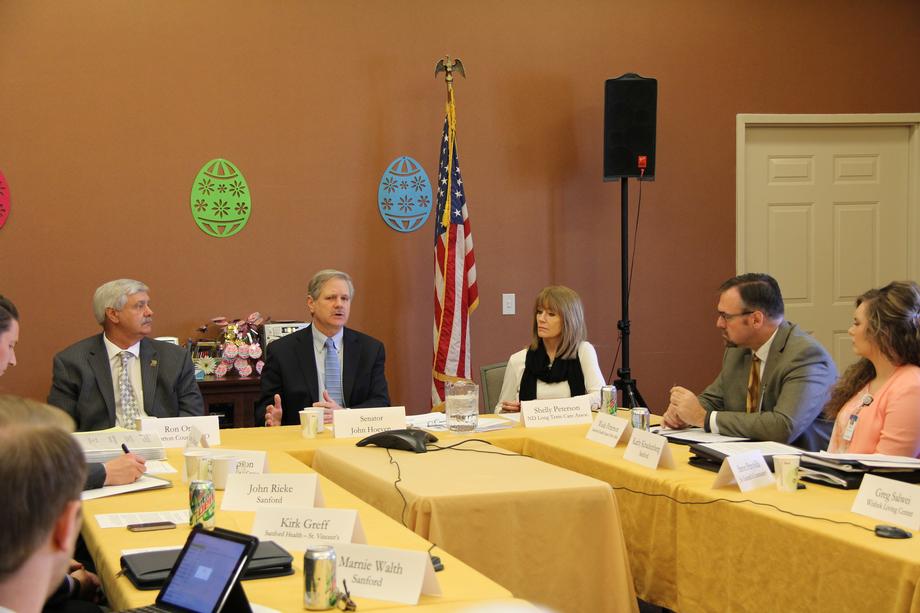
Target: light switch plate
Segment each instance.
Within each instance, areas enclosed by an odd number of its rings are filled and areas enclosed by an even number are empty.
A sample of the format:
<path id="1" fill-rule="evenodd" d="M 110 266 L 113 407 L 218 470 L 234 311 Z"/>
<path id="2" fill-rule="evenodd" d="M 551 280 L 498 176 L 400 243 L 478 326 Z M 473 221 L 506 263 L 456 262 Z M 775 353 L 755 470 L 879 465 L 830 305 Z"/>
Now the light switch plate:
<path id="1" fill-rule="evenodd" d="M 516 312 L 515 307 L 515 293 L 506 293 L 502 295 L 502 315 L 515 315 Z"/>

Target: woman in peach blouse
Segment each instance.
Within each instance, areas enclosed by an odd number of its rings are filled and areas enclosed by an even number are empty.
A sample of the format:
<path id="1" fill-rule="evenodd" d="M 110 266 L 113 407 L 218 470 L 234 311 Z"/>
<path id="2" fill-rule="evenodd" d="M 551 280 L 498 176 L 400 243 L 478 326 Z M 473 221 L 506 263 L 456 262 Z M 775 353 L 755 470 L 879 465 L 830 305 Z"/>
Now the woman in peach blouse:
<path id="1" fill-rule="evenodd" d="M 920 457 L 920 286 L 913 282 L 894 282 L 882 288 L 870 290 L 857 298 L 853 324 L 849 329 L 854 351 L 861 358 L 849 368 L 833 390 L 831 398 L 824 410 L 828 417 L 836 421 L 828 451 L 839 453 L 876 453 L 901 456 Z"/>

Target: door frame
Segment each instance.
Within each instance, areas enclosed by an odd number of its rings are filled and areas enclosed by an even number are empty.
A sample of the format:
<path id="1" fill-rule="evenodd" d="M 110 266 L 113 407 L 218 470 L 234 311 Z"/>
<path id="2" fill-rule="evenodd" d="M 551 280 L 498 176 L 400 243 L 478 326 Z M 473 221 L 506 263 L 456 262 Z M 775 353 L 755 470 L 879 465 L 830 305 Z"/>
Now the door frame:
<path id="1" fill-rule="evenodd" d="M 909 229 L 908 252 L 908 275 L 911 280 L 920 278 L 920 113 L 885 113 L 881 114 L 737 114 L 736 119 L 736 270 L 738 274 L 747 272 L 745 264 L 745 214 L 747 129 L 754 127 L 863 127 L 903 126 L 908 128 L 908 225 Z"/>

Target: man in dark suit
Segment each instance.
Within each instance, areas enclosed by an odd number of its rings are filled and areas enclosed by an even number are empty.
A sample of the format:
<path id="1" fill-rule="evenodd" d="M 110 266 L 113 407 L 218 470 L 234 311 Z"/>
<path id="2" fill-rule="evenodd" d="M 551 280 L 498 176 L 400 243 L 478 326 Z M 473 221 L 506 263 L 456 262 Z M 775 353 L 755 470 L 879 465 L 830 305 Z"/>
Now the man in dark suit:
<path id="1" fill-rule="evenodd" d="M 673 387 L 663 423 L 670 427 L 697 426 L 718 434 L 781 442 L 810 450 L 826 449 L 833 423 L 821 418 L 821 411 L 836 380 L 836 368 L 830 355 L 811 335 L 784 319 L 784 304 L 777 281 L 767 274 L 749 273 L 731 278 L 720 287 L 717 324 L 726 343 L 721 372 L 714 382 L 698 396 L 684 387 Z"/>
<path id="2" fill-rule="evenodd" d="M 203 400 L 194 377 L 194 370 L 189 353 L 176 345 L 147 338 L 152 329 L 152 316 L 147 285 L 127 278 L 106 283 L 96 290 L 93 302 L 94 313 L 104 332 L 80 341 L 57 354 L 53 361 L 53 380 L 47 403 L 62 409 L 74 419 L 78 431 L 93 431 L 118 426 L 135 429 L 137 419 L 145 416 L 162 417 L 199 416 L 204 414 Z M 112 483 L 111 475 L 100 474 L 98 465 L 91 465 L 88 486 L 101 486 L 100 477 L 108 484 Z M 118 481 L 129 482 L 129 475 L 125 474 Z M 138 475 L 144 470 L 141 465 L 134 467 Z"/>
<path id="3" fill-rule="evenodd" d="M 261 374 L 261 398 L 258 406 L 265 407 L 265 424 L 269 426 L 299 424 L 299 410 L 309 406 L 325 408 L 325 422 L 331 422 L 333 411 L 346 408 L 386 407 L 390 404 L 385 373 L 385 350 L 381 342 L 365 334 L 346 328 L 354 291 L 351 278 L 344 272 L 333 270 L 321 270 L 311 279 L 308 289 L 307 305 L 313 320 L 310 326 L 273 342 L 267 349 L 266 363 Z"/>

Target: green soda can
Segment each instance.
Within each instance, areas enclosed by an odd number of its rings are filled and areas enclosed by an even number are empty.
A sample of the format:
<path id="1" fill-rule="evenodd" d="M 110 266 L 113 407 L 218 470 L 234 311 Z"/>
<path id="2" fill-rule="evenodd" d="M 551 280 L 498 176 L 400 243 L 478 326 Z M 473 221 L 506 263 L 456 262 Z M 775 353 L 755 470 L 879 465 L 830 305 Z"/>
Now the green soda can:
<path id="1" fill-rule="evenodd" d="M 215 526 L 216 505 L 215 490 L 213 482 L 206 480 L 194 480 L 190 483 L 189 490 L 190 512 L 189 523 L 191 527 L 200 524 L 207 529 L 213 529 Z"/>

